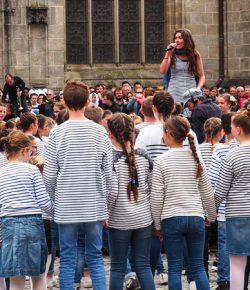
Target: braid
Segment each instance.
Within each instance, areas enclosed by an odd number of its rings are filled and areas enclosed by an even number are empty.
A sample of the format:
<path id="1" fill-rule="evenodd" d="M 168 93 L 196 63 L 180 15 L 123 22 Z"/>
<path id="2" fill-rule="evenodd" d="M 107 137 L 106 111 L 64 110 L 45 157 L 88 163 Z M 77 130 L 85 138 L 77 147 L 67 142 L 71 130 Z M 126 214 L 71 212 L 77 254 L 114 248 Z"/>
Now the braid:
<path id="1" fill-rule="evenodd" d="M 196 147 L 194 141 L 194 137 L 189 133 L 187 136 L 189 141 L 191 152 L 192 150 L 192 154 L 194 158 L 198 165 L 196 178 L 202 177 L 201 176 L 202 171 L 203 173 L 203 168 L 201 164 L 200 160 L 197 153 Z"/>
<path id="2" fill-rule="evenodd" d="M 130 197 L 131 190 L 133 193 L 134 199 L 137 203 L 138 199 L 138 179 L 136 166 L 135 161 L 134 143 L 133 140 L 130 140 L 131 151 L 129 155 L 129 173 L 130 181 L 128 185 L 128 194 Z"/>
<path id="3" fill-rule="evenodd" d="M 134 199 L 137 203 L 138 199 L 138 180 L 136 166 L 135 162 L 134 141 L 134 124 L 132 119 L 127 115 L 123 113 L 115 113 L 108 121 L 108 126 L 110 130 L 115 137 L 117 141 L 121 146 L 124 153 L 127 159 L 129 170 L 129 180 L 127 188 L 127 194 L 130 201 L 131 199 L 131 192 L 133 192 Z M 129 153 L 126 147 L 127 140 L 130 144 L 131 151 Z"/>

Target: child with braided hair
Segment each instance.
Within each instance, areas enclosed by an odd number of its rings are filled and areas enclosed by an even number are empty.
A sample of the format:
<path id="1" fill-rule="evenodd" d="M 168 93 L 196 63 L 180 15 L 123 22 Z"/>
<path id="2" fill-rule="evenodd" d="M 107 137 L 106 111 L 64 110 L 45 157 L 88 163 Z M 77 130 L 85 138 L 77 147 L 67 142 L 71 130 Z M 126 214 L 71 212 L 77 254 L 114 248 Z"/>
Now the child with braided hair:
<path id="1" fill-rule="evenodd" d="M 163 138 L 166 145 L 171 148 L 154 160 L 153 179 L 151 194 L 151 208 L 153 216 L 155 232 L 158 236 L 163 236 L 164 244 L 168 259 L 168 276 L 169 290 L 182 290 L 181 276 L 183 261 L 183 247 L 186 242 L 189 259 L 190 270 L 195 281 L 197 290 L 206 290 L 210 289 L 208 278 L 205 271 L 203 263 L 203 255 L 205 232 L 204 220 L 205 215 L 203 207 L 204 205 L 208 221 L 213 222 L 216 217 L 216 211 L 214 198 L 212 188 L 207 174 L 197 152 L 195 144 L 195 138 L 190 132 L 190 126 L 186 118 L 179 116 L 174 116 L 167 119 L 164 124 L 164 133 Z M 184 140 L 188 138 L 191 151 L 184 147 Z"/>
<path id="2" fill-rule="evenodd" d="M 205 165 L 207 172 L 209 169 L 212 158 L 212 155 L 215 149 L 217 148 L 225 133 L 222 127 L 222 123 L 220 118 L 214 117 L 209 118 L 205 121 L 203 128 L 205 138 L 205 142 L 201 144 L 199 144 L 200 152 L 201 150 L 201 155 Z M 204 263 L 206 272 L 209 277 L 208 267 L 209 253 L 209 243 L 211 239 L 211 235 L 212 237 L 214 232 L 216 236 L 217 234 L 216 224 L 212 225 L 208 222 L 206 222 L 206 226 L 204 254 Z"/>
<path id="3" fill-rule="evenodd" d="M 132 118 L 125 114 L 121 113 L 116 113 L 108 121 L 109 136 L 114 146 L 114 152 L 113 175 L 111 189 L 108 198 L 109 219 L 108 219 L 111 262 L 110 285 L 110 290 L 123 290 L 123 281 L 126 270 L 129 247 L 131 247 L 131 252 L 135 268 L 142 290 L 154 290 L 155 286 L 150 268 L 150 252 L 152 229 L 152 221 L 150 205 L 150 184 L 152 167 L 152 163 L 145 151 L 141 150 L 134 150 L 134 124 Z"/>

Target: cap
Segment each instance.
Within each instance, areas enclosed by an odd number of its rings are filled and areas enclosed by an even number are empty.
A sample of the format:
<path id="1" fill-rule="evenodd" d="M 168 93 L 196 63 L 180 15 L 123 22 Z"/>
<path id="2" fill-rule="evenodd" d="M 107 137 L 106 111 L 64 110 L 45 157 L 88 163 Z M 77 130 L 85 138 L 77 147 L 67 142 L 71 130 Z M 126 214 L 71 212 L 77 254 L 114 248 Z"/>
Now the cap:
<path id="1" fill-rule="evenodd" d="M 183 100 L 184 106 L 190 99 L 190 101 L 195 102 L 200 98 L 203 98 L 203 93 L 200 89 L 196 88 L 190 88 L 192 89 L 188 89 L 183 95 Z"/>
<path id="2" fill-rule="evenodd" d="M 37 95 L 38 97 L 38 91 L 33 89 L 32 88 L 29 92 L 29 97 L 31 97 L 33 95 Z"/>
<path id="3" fill-rule="evenodd" d="M 41 95 L 46 96 L 46 92 L 45 94 L 44 90 L 40 89 L 37 90 L 39 97 Z"/>

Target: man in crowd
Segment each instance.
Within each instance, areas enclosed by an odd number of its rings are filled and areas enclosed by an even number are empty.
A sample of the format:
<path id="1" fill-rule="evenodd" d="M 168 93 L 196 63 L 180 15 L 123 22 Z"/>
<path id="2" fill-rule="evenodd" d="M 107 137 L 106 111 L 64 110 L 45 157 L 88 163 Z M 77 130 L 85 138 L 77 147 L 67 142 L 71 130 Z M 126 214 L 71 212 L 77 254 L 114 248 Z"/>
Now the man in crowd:
<path id="1" fill-rule="evenodd" d="M 5 75 L 5 83 L 3 91 L 3 101 L 10 104 L 10 110 L 13 115 L 13 117 L 17 117 L 19 116 L 21 111 L 23 111 L 23 108 L 26 107 L 26 99 L 21 97 L 22 91 L 25 87 L 25 83 L 24 82 L 20 77 L 14 76 L 13 76 L 9 73 Z"/>

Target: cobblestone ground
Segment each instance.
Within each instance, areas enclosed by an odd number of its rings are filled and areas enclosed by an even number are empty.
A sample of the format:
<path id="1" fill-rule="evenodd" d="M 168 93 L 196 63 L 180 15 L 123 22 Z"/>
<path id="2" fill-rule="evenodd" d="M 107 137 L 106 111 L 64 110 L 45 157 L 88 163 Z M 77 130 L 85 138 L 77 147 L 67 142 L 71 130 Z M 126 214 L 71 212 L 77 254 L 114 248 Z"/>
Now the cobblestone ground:
<path id="1" fill-rule="evenodd" d="M 217 273 L 211 269 L 211 268 L 213 261 L 215 258 L 213 254 L 210 255 L 209 266 L 209 270 L 211 290 L 215 290 L 215 289 L 217 286 L 216 281 L 217 277 Z M 109 257 L 107 256 L 104 257 L 105 264 L 105 268 L 107 275 L 107 280 L 109 280 L 109 274 L 110 266 Z M 159 290 L 167 290 L 168 288 L 165 284 L 165 286 L 158 285 L 157 276 L 155 279 L 156 289 Z M 187 290 L 189 289 L 188 284 L 186 281 L 186 276 L 182 276 L 183 288 L 183 290 Z M 55 266 L 55 275 L 58 276 L 58 273 L 59 259 L 56 259 Z M 47 288 L 53 290 L 59 289 L 59 287 L 58 282 L 56 286 L 52 288 Z M 30 288 L 29 283 L 27 280 L 25 290 L 31 289 Z M 82 287 L 81 290 L 87 290 L 85 289 L 92 290 L 92 288 L 86 288 Z M 164 263 L 166 267 L 166 256 L 164 256 Z"/>

